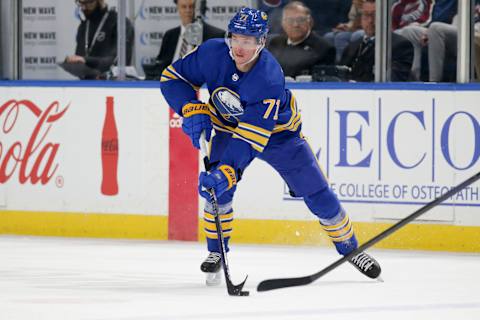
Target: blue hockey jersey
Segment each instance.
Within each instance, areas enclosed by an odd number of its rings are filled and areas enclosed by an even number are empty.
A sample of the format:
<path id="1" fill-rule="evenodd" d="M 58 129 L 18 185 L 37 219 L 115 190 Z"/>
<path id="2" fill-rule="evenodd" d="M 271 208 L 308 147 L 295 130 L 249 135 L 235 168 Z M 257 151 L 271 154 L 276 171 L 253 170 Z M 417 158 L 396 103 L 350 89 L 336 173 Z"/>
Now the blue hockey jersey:
<path id="1" fill-rule="evenodd" d="M 221 163 L 230 165 L 236 169 L 243 170 L 250 162 L 254 158 L 268 146 L 279 143 L 292 134 L 298 135 L 301 125 L 301 120 L 295 100 L 290 91 L 285 88 L 284 75 L 279 64 L 267 49 L 262 50 L 256 63 L 248 72 L 244 73 L 237 69 L 233 60 L 229 53 L 229 49 L 223 39 L 211 39 L 196 48 L 182 59 L 178 60 L 164 70 L 161 77 L 161 90 L 169 105 L 176 113 L 182 115 L 181 111 L 184 104 L 197 98 L 197 90 L 205 84 L 210 94 L 209 106 L 213 126 L 216 131 L 231 133 L 231 138 L 222 156 Z"/>

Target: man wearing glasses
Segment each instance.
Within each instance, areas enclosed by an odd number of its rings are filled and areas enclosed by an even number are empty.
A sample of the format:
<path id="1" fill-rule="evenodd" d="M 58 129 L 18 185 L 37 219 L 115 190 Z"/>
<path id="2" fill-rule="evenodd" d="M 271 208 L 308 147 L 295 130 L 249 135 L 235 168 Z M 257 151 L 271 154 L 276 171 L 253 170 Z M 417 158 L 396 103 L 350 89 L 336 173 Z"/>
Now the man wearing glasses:
<path id="1" fill-rule="evenodd" d="M 309 8 L 299 1 L 292 1 L 283 8 L 282 25 L 286 35 L 279 35 L 272 38 L 268 48 L 278 61 L 283 69 L 285 76 L 294 77 L 301 75 L 311 75 L 313 65 L 333 65 L 335 61 L 335 48 L 327 41 L 315 33 L 312 29 L 314 22 Z"/>
<path id="2" fill-rule="evenodd" d="M 68 64 L 83 64 L 93 70 L 96 72 L 82 76 L 78 76 L 82 79 L 97 79 L 102 77 L 102 74 L 109 70 L 111 66 L 115 64 L 117 60 L 117 12 L 110 10 L 104 0 L 75 0 L 76 4 L 80 7 L 85 18 L 80 24 L 77 31 L 75 54 L 66 57 L 65 62 Z M 134 30 L 132 25 L 127 18 L 127 33 L 126 37 L 127 59 L 127 66 L 131 63 L 134 35 Z"/>
<path id="3" fill-rule="evenodd" d="M 361 25 L 365 33 L 364 37 L 350 43 L 343 52 L 340 64 L 351 68 L 349 80 L 360 82 L 372 82 L 375 78 L 375 51 L 376 7 L 375 0 L 364 0 L 362 7 Z M 409 81 L 411 78 L 411 68 L 414 54 L 413 49 L 413 45 L 405 38 L 396 33 L 392 33 L 391 66 L 391 81 Z"/>

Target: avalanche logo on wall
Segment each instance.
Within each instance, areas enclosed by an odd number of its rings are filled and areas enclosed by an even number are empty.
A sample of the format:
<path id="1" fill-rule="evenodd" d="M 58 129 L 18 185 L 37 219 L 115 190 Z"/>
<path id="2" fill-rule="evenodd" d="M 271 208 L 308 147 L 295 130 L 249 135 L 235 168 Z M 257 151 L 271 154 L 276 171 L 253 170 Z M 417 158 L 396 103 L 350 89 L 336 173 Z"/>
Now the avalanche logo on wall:
<path id="1" fill-rule="evenodd" d="M 240 96 L 235 92 L 225 87 L 219 87 L 213 91 L 211 101 L 215 107 L 220 113 L 225 120 L 232 122 L 238 122 L 238 116 L 241 116 L 244 112 L 243 106 L 241 105 Z"/>

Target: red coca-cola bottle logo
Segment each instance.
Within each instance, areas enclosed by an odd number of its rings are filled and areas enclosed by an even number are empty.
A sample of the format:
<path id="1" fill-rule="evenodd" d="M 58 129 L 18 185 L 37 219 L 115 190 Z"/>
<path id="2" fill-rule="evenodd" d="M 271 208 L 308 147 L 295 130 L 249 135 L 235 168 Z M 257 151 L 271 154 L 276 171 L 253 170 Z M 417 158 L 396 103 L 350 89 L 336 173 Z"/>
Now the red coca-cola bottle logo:
<path id="1" fill-rule="evenodd" d="M 43 185 L 47 184 L 58 169 L 58 165 L 55 160 L 60 144 L 58 143 L 46 142 L 48 134 L 53 125 L 65 114 L 69 106 L 68 104 L 63 110 L 59 111 L 59 105 L 58 101 L 53 101 L 44 111 L 30 100 L 16 100 L 12 99 L 0 105 L 0 183 L 4 185 L 18 170 L 18 180 L 22 185 L 30 181 L 31 185 L 39 182 Z M 23 112 L 26 110 L 37 119 L 32 131 L 29 135 L 28 141 L 16 140 L 20 135 L 14 129 L 21 118 L 29 116 Z M 9 145 L 6 145 L 8 134 L 15 138 Z"/>
<path id="2" fill-rule="evenodd" d="M 102 172 L 101 193 L 110 196 L 118 194 L 118 181 L 117 174 L 119 150 L 118 141 L 118 132 L 117 130 L 114 112 L 114 101 L 113 97 L 109 96 L 106 99 L 106 110 L 102 134 L 101 150 Z"/>

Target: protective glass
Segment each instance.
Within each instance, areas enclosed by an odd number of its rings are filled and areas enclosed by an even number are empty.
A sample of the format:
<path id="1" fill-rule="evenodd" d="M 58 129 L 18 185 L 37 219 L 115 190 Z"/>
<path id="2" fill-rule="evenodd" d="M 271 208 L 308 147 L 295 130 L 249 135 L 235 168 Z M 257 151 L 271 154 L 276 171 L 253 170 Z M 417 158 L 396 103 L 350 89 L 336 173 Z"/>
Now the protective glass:
<path id="1" fill-rule="evenodd" d="M 256 49 L 260 44 L 260 40 L 254 37 L 239 37 L 235 35 L 230 36 L 228 39 L 230 43 L 231 47 L 249 49 Z"/>
<path id="2" fill-rule="evenodd" d="M 301 16 L 299 17 L 284 17 L 283 20 L 286 24 L 292 25 L 296 24 L 301 25 L 308 23 L 310 21 L 310 17 L 308 16 Z"/>

